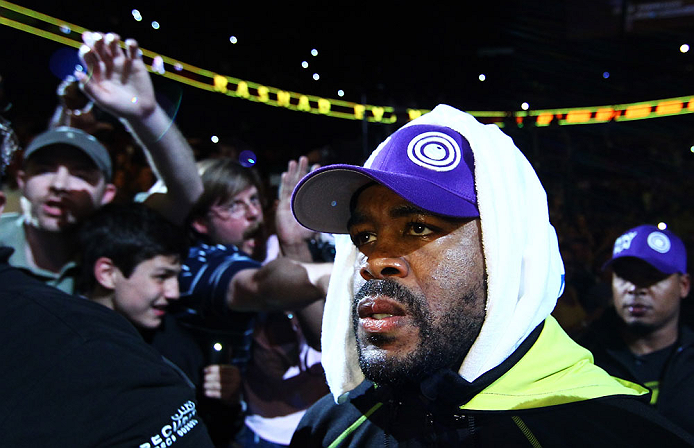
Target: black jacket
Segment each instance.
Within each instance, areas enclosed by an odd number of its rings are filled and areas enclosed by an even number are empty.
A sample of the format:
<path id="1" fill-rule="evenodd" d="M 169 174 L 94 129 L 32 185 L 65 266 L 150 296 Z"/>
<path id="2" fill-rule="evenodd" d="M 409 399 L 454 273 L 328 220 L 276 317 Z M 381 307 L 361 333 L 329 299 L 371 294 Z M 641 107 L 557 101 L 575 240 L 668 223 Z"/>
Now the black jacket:
<path id="1" fill-rule="evenodd" d="M 660 381 L 656 409 L 665 416 L 694 435 L 694 412 L 692 412 L 692 403 L 694 403 L 694 332 L 686 326 L 681 326 L 678 339 L 670 357 L 666 363 Z M 588 329 L 577 341 L 592 352 L 595 358 L 595 364 L 608 371 L 611 375 L 631 381 L 639 382 L 632 370 L 635 366 L 635 358 L 624 343 L 618 332 L 621 321 L 614 311 L 608 310 L 604 316 L 592 325 Z"/>
<path id="2" fill-rule="evenodd" d="M 156 351 L 145 343 L 132 325 L 121 316 L 101 305 L 71 296 L 31 278 L 6 263 L 12 249 L 0 247 L 0 356 L 3 360 L 0 367 L 0 447 L 140 447 L 171 446 L 175 448 L 212 446 L 204 426 L 197 417 L 193 389 Z"/>
<path id="3" fill-rule="evenodd" d="M 589 362 L 590 354 L 576 345 L 551 321 L 538 338 L 539 329 L 532 333 L 508 359 L 470 384 L 453 371 L 442 371 L 424 380 L 414 389 L 391 388 L 364 382 L 336 404 L 332 395 L 324 397 L 305 414 L 293 437 L 292 447 L 545 447 L 673 447 L 694 446 L 694 439 L 660 415 L 642 401 L 649 395 L 627 395 L 632 387 L 624 387 Z"/>

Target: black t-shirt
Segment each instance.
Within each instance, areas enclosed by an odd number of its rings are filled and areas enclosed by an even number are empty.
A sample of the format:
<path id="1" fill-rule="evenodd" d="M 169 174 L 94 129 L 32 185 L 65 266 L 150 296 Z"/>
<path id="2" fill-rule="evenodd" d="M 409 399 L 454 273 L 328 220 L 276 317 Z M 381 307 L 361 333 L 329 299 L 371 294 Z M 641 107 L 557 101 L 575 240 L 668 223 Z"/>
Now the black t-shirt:
<path id="1" fill-rule="evenodd" d="M 0 446 L 89 447 L 213 447 L 204 425 L 198 418 L 193 389 L 154 349 L 146 344 L 131 324 L 121 316 L 101 305 L 68 295 L 33 279 L 5 263 L 11 250 L 2 247 L 0 255 L 0 356 L 3 361 L 0 365 Z"/>

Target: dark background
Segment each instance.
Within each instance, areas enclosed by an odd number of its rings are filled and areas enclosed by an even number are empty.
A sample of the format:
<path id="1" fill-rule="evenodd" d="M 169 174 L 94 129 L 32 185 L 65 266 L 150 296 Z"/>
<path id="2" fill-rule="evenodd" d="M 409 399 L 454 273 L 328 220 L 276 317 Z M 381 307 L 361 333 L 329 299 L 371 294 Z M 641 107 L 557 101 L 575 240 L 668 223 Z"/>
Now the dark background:
<path id="1" fill-rule="evenodd" d="M 694 45 L 694 1 L 587 0 L 456 2 L 451 7 L 434 3 L 296 3 L 276 7 L 257 2 L 197 1 L 175 6 L 171 1 L 123 2 L 21 1 L 21 5 L 93 30 L 118 32 L 121 36 L 136 38 L 142 47 L 204 69 L 282 89 L 334 99 L 339 88 L 345 90 L 344 100 L 386 106 L 429 109 L 442 102 L 464 110 L 518 111 L 525 100 L 535 109 L 621 104 L 694 94 L 694 50 L 681 54 L 680 44 Z M 694 220 L 692 198 L 694 154 L 694 114 L 629 122 L 539 128 L 506 126 L 505 130 L 534 165 L 549 194 L 551 219 L 559 234 L 570 283 L 576 277 L 579 298 L 586 297 L 588 287 L 604 279 L 599 268 L 611 251 L 611 244 L 622 231 L 640 224 L 665 222 L 692 247 Z M 257 168 L 269 178 L 281 171 L 289 159 L 305 153 L 321 163 L 363 161 L 365 155 L 400 125 L 372 124 L 285 110 L 188 87 L 156 76 L 155 87 L 171 105 L 180 128 L 191 141 L 205 147 L 211 135 L 218 135 L 222 142 L 241 141 L 258 154 Z M 61 59 L 66 46 L 0 25 L 0 70 L 5 104 L 12 105 L 3 115 L 13 122 L 24 140 L 44 128 L 56 104 L 55 90 L 60 80 L 51 70 L 50 59 Z M 136 23 L 130 11 L 139 9 L 144 19 Z M 312 47 L 320 50 L 317 58 L 308 55 Z M 151 20 L 160 22 L 160 30 L 152 30 Z M 311 63 L 308 71 L 300 67 L 303 59 Z M 238 36 L 237 45 L 229 44 L 230 35 Z M 320 73 L 320 81 L 310 79 L 314 72 Z M 480 73 L 487 75 L 485 83 L 477 80 Z"/>

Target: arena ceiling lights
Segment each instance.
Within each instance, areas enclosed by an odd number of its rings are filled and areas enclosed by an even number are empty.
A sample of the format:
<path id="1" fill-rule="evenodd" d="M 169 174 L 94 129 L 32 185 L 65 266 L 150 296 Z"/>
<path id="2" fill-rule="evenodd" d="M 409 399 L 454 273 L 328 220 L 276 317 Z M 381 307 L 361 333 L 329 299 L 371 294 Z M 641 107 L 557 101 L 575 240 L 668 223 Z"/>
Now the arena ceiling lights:
<path id="1" fill-rule="evenodd" d="M 338 118 L 388 124 L 407 122 L 429 111 L 424 109 L 407 109 L 402 112 L 390 106 L 378 106 L 322 97 L 285 90 L 209 71 L 145 49 L 141 48 L 145 62 L 152 73 L 200 89 L 231 97 L 295 111 Z M 519 126 L 536 126 L 592 124 L 646 119 L 694 113 L 694 95 L 626 104 L 545 110 L 511 111 L 466 111 L 482 121 L 496 124 L 502 127 L 514 123 Z M 87 29 L 9 2 L 0 0 L 0 24 L 78 49 L 82 45 L 81 36 Z"/>

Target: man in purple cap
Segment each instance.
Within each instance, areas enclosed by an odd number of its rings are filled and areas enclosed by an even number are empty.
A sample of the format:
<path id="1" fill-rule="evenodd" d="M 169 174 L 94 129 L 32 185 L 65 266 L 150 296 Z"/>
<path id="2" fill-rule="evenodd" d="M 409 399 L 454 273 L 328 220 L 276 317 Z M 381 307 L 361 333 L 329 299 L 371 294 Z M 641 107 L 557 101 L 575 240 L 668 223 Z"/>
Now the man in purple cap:
<path id="1" fill-rule="evenodd" d="M 694 435 L 694 416 L 689 410 L 694 393 L 694 332 L 682 323 L 680 317 L 681 302 L 690 292 L 690 283 L 685 246 L 678 236 L 667 230 L 661 230 L 652 225 L 642 225 L 627 231 L 615 241 L 612 258 L 605 264 L 604 269 L 610 269 L 612 274 L 613 307 L 578 340 L 593 352 L 596 364 L 615 376 L 643 384 L 652 390 L 650 403 L 664 415 Z"/>
<path id="2" fill-rule="evenodd" d="M 312 230 L 335 233 L 336 255 L 325 307 L 322 336 L 323 364 L 331 393 L 308 410 L 293 437 L 292 446 L 598 446 L 635 445 L 692 446 L 694 440 L 642 402 L 648 389 L 612 377 L 592 363 L 590 353 L 570 339 L 550 314 L 563 290 L 564 272 L 555 232 L 549 221 L 546 195 L 532 167 L 511 140 L 494 125 L 483 125 L 469 115 L 443 104 L 399 129 L 379 146 L 363 166 L 330 165 L 310 173 L 295 187 L 292 209 L 299 222 Z"/>

